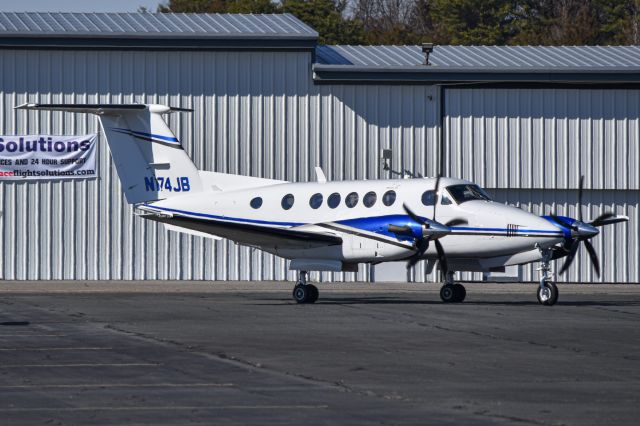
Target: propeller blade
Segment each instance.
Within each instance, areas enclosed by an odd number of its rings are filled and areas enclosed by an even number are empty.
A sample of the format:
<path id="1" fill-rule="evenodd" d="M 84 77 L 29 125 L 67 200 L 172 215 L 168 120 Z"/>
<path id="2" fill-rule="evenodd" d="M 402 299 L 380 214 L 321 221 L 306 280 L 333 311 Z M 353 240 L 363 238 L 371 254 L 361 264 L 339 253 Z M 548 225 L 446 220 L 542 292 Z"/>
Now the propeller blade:
<path id="1" fill-rule="evenodd" d="M 439 240 L 434 241 L 437 253 L 440 266 L 442 273 L 446 275 L 448 271 L 448 266 L 444 250 Z"/>
<path id="2" fill-rule="evenodd" d="M 594 248 L 591 243 L 587 240 L 584 240 L 584 242 L 590 258 L 593 264 L 594 269 L 596 273 L 596 276 L 599 277 L 600 275 L 599 259 L 598 258 Z"/>
<path id="3" fill-rule="evenodd" d="M 582 222 L 583 221 L 582 208 L 582 201 L 583 189 L 584 175 L 581 175 L 580 178 L 579 182 L 578 199 L 578 220 Z"/>
<path id="4" fill-rule="evenodd" d="M 579 248 L 580 240 L 576 239 L 574 239 L 569 253 L 566 260 L 561 269 L 559 273 L 560 274 L 562 274 L 567 271 L 574 259 L 578 249 Z"/>
<path id="5" fill-rule="evenodd" d="M 468 221 L 466 219 L 460 218 L 455 218 L 445 223 L 445 226 L 451 227 L 453 226 L 464 225 L 468 224 Z"/>
<path id="6" fill-rule="evenodd" d="M 619 216 L 611 212 L 607 212 L 599 216 L 594 220 L 590 224 L 597 227 L 605 225 L 611 224 L 628 221 L 630 219 L 626 216 Z"/>
<path id="7" fill-rule="evenodd" d="M 433 216 L 432 220 L 436 221 L 436 208 L 439 202 L 439 194 L 438 196 L 439 191 L 439 187 L 441 176 L 440 172 L 437 176 L 435 185 L 434 202 Z"/>
<path id="8" fill-rule="evenodd" d="M 425 223 L 423 219 L 419 217 L 413 212 L 410 210 L 406 204 L 407 203 L 403 203 L 403 207 L 406 213 L 415 221 L 419 223 L 424 224 Z"/>
<path id="9" fill-rule="evenodd" d="M 407 269 L 413 268 L 417 262 L 421 260 L 423 255 L 429 247 L 429 239 L 421 239 L 416 242 L 416 247 L 417 251 L 414 255 L 410 257 L 407 263 Z"/>
<path id="10" fill-rule="evenodd" d="M 550 215 L 554 220 L 555 221 L 562 226 L 566 227 L 567 228 L 572 229 L 572 225 L 564 219 L 554 214 L 553 214 L 551 215 Z"/>

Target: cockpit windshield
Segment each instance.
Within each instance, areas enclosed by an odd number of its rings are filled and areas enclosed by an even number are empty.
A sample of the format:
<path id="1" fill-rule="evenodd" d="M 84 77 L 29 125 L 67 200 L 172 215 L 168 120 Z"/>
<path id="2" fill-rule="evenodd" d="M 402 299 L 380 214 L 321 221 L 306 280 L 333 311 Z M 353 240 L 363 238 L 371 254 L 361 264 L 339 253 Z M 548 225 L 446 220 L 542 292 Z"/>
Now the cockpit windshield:
<path id="1" fill-rule="evenodd" d="M 476 200 L 480 200 L 491 201 L 491 199 L 487 193 L 483 189 L 476 185 L 470 184 L 460 184 L 458 185 L 453 185 L 446 188 L 451 195 L 458 204 L 461 204 L 468 201 Z"/>

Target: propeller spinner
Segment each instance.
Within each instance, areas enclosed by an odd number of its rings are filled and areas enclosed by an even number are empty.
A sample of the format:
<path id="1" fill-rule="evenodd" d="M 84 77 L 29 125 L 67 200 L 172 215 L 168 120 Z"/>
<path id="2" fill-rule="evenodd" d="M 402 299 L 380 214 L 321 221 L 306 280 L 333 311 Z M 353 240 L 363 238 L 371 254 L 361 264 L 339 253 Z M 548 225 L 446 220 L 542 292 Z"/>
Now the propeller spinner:
<path id="1" fill-rule="evenodd" d="M 440 223 L 436 221 L 436 207 L 439 203 L 439 186 L 441 177 L 439 174 L 436 180 L 435 190 L 433 218 L 431 220 L 420 217 L 413 212 L 405 203 L 402 207 L 412 220 L 420 224 L 420 232 L 416 234 L 409 226 L 401 226 L 389 225 L 387 229 L 391 232 L 410 235 L 414 238 L 414 245 L 417 252 L 409 258 L 407 264 L 407 269 L 412 268 L 421 259 L 428 248 L 430 241 L 434 241 L 438 257 L 439 264 L 442 272 L 446 274 L 448 270 L 446 255 L 439 239 L 450 233 L 452 226 L 467 224 L 467 220 L 459 218 L 453 219 L 444 224 Z"/>

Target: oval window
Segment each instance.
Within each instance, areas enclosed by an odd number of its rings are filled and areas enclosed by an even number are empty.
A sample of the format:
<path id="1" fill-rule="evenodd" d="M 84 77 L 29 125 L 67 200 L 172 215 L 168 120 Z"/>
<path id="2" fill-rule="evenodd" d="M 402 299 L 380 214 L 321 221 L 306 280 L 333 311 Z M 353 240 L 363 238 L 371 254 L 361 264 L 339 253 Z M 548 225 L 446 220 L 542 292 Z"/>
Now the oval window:
<path id="1" fill-rule="evenodd" d="M 322 194 L 318 193 L 316 193 L 310 198 L 309 203 L 310 207 L 314 209 L 315 209 L 319 208 L 322 204 L 323 200 L 323 198 Z"/>
<path id="2" fill-rule="evenodd" d="M 356 206 L 358 202 L 359 198 L 357 193 L 355 192 L 350 192 L 345 198 L 345 203 L 347 207 L 352 208 Z"/>
<path id="3" fill-rule="evenodd" d="M 385 206 L 390 206 L 394 203 L 396 198 L 396 194 L 394 190 L 390 190 L 386 192 L 385 192 L 383 196 L 382 201 Z"/>
<path id="4" fill-rule="evenodd" d="M 334 209 L 340 204 L 341 198 L 340 194 L 338 193 L 332 193 L 328 198 L 327 203 L 330 208 Z"/>
<path id="5" fill-rule="evenodd" d="M 375 192 L 371 191 L 367 193 L 366 193 L 363 198 L 363 204 L 368 208 L 372 207 L 376 202 L 377 198 L 377 196 Z"/>
<path id="6" fill-rule="evenodd" d="M 435 205 L 435 201 L 436 195 L 434 190 L 426 190 L 422 195 L 422 203 L 426 206 L 431 206 Z"/>
<path id="7" fill-rule="evenodd" d="M 254 197 L 250 202 L 250 206 L 255 209 L 256 209 L 260 208 L 263 202 L 262 198 L 260 197 Z"/>
<path id="8" fill-rule="evenodd" d="M 288 210 L 293 206 L 294 202 L 294 196 L 291 194 L 287 194 L 282 198 L 282 202 L 281 203 L 283 209 Z"/>

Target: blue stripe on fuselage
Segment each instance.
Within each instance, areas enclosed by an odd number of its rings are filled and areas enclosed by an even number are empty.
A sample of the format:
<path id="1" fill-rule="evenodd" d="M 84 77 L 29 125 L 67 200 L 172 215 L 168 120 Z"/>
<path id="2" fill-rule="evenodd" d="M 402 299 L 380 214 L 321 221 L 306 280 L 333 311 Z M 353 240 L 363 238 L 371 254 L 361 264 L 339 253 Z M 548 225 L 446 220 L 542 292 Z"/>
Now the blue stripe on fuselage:
<path id="1" fill-rule="evenodd" d="M 357 229 L 384 235 L 402 241 L 412 241 L 411 237 L 396 234 L 388 231 L 388 226 L 391 224 L 401 227 L 408 226 L 413 228 L 421 226 L 406 215 L 387 215 L 371 217 L 350 219 L 335 221 L 335 223 Z M 261 225 L 289 227 L 293 227 L 305 225 L 312 225 L 315 223 L 285 222 L 281 222 L 242 218 L 207 214 L 150 205 L 144 205 L 147 207 L 164 211 L 196 217 Z M 468 227 L 456 226 L 458 227 L 451 227 L 453 236 L 457 232 L 477 232 L 481 233 L 492 232 L 502 233 L 513 232 L 505 228 L 490 228 Z M 557 231 L 528 229 L 518 229 L 518 234 L 539 233 L 552 235 L 559 233 Z"/>
<path id="2" fill-rule="evenodd" d="M 191 212 L 183 210 L 155 206 L 153 205 L 144 205 L 147 207 L 164 211 L 183 214 L 189 216 L 214 219 L 228 221 L 247 223 L 253 224 L 266 225 L 286 226 L 290 227 L 306 225 L 306 223 L 286 222 L 277 222 L 260 220 L 241 218 L 237 218 L 225 216 L 207 214 L 203 213 Z"/>

